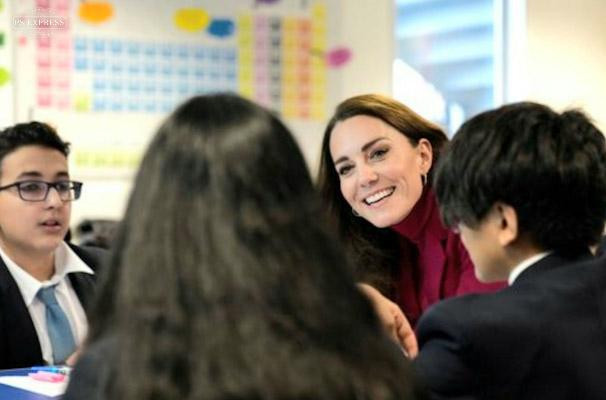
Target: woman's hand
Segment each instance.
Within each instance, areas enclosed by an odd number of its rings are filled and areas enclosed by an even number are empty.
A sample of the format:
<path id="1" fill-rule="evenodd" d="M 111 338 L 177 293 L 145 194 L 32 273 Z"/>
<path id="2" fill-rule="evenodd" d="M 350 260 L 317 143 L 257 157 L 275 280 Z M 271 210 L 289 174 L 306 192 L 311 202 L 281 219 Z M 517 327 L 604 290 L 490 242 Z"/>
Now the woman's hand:
<path id="1" fill-rule="evenodd" d="M 415 334 L 407 319 L 399 307 L 380 293 L 376 288 L 364 283 L 359 283 L 358 287 L 367 297 L 371 302 L 386 332 L 395 342 L 401 346 L 408 357 L 412 358 L 416 357 L 418 350 L 418 346 Z"/>

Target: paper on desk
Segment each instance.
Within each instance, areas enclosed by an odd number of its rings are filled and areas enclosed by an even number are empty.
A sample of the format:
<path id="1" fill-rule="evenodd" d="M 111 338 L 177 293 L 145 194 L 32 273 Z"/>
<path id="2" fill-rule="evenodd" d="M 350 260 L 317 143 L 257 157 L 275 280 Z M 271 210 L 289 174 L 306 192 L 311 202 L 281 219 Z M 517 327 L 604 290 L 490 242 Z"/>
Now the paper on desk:
<path id="1" fill-rule="evenodd" d="M 0 384 L 3 384 L 51 397 L 62 395 L 65 392 L 69 379 L 66 379 L 62 382 L 46 382 L 35 380 L 28 376 L 2 376 L 0 379 Z"/>

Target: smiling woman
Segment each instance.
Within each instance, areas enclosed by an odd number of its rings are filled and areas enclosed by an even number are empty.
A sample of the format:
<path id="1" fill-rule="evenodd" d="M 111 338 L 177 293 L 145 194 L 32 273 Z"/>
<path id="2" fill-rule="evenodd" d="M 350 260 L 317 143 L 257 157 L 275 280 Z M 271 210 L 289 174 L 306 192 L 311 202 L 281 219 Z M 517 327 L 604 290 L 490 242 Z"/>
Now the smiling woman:
<path id="1" fill-rule="evenodd" d="M 432 304 L 444 298 L 466 293 L 495 290 L 503 284 L 485 285 L 476 280 L 471 261 L 457 234 L 442 225 L 431 183 L 433 167 L 448 139 L 439 127 L 421 117 L 404 105 L 387 97 L 369 94 L 353 97 L 340 104 L 325 131 L 318 179 L 321 192 L 329 213 L 343 238 L 349 246 L 357 267 L 358 279 L 363 282 L 360 286 L 373 301 L 378 313 L 387 329 L 410 352 L 416 352 L 404 340 L 408 328 L 407 319 L 414 326 L 421 313 Z M 398 306 L 404 310 L 404 319 Z"/>

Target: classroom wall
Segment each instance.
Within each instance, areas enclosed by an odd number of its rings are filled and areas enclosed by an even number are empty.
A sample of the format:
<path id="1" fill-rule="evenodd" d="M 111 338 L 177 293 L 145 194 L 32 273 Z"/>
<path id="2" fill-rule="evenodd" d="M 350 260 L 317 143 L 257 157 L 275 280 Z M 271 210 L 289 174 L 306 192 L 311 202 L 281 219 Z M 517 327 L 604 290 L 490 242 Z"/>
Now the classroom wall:
<path id="1" fill-rule="evenodd" d="M 526 92 L 527 98 L 546 103 L 557 109 L 569 107 L 582 107 L 592 116 L 602 131 L 606 131 L 606 108 L 604 104 L 606 93 L 606 75 L 604 71 L 606 64 L 606 0 L 527 0 L 527 50 L 526 63 L 527 67 Z"/>
<path id="2" fill-rule="evenodd" d="M 523 0 L 511 0 L 512 5 L 523 5 L 525 15 L 511 44 L 509 75 L 507 101 L 531 99 L 547 103 L 555 107 L 582 106 L 594 117 L 602 129 L 606 131 L 606 108 L 601 106 L 601 100 L 606 92 L 606 75 L 602 72 L 606 59 L 606 0 L 527 0 L 525 6 Z M 331 45 L 342 45 L 351 48 L 354 57 L 346 66 L 328 71 L 328 117 L 338 102 L 350 96 L 367 92 L 390 93 L 394 52 L 393 23 L 396 3 L 391 0 L 329 0 L 331 17 L 338 30 L 332 33 Z M 122 215 L 131 186 L 132 176 L 104 179 L 101 175 L 90 181 L 85 175 L 86 190 L 81 201 L 74 205 L 74 225 L 84 217 L 105 218 L 118 218 Z M 318 167 L 321 139 L 326 121 L 286 120 L 292 129 L 314 175 Z M 154 122 L 147 125 L 132 125 L 143 136 L 156 127 Z M 77 116 L 75 120 L 66 120 L 66 124 L 78 124 Z"/>
<path id="3" fill-rule="evenodd" d="M 371 92 L 390 94 L 391 86 L 391 71 L 393 59 L 393 15 L 395 6 L 392 0 L 342 0 L 329 0 L 329 24 L 338 30 L 331 33 L 331 45 L 349 47 L 353 55 L 350 62 L 341 68 L 328 70 L 328 94 L 327 101 L 329 114 L 340 101 L 353 95 Z M 103 176 L 82 178 L 86 183 L 86 189 L 83 193 L 81 200 L 74 204 L 72 221 L 74 226 L 84 218 L 107 218 L 118 219 L 123 214 L 132 185 L 132 175 L 123 177 L 103 179 Z M 294 134 L 303 152 L 312 174 L 315 177 L 319 163 L 321 141 L 324 127 L 327 121 L 309 121 L 293 119 L 285 121 Z M 130 120 L 139 135 L 144 135 L 155 128 L 155 121 L 146 121 L 146 125 L 139 124 Z M 81 124 L 77 115 L 63 118 L 66 124 L 74 126 Z M 130 123 L 127 116 L 123 123 Z"/>

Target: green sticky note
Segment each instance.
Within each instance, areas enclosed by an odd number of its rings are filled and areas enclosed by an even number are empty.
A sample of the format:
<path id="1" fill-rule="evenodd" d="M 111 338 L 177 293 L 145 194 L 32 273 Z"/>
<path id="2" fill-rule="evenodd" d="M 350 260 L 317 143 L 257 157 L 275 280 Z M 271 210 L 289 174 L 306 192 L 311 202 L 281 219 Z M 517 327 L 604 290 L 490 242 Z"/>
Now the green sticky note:
<path id="1" fill-rule="evenodd" d="M 8 70 L 2 67 L 0 67 L 0 87 L 7 83 L 10 79 L 10 74 Z"/>
<path id="2" fill-rule="evenodd" d="M 0 0 L 0 13 L 3 9 L 3 5 L 4 7 L 3 3 L 3 2 L 4 1 Z"/>
<path id="3" fill-rule="evenodd" d="M 5 38 L 4 32 L 0 32 L 0 46 L 1 48 L 4 44 Z"/>

